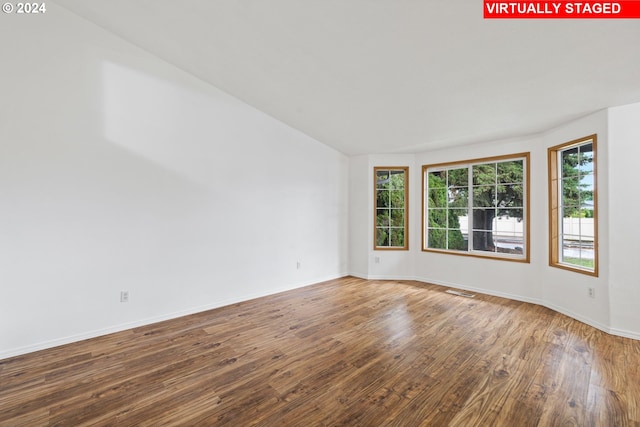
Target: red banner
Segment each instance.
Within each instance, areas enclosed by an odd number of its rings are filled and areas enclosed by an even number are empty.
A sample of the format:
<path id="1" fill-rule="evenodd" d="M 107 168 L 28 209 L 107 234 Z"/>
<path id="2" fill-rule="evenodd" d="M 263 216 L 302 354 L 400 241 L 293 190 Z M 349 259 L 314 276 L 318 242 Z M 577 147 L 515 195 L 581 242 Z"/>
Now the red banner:
<path id="1" fill-rule="evenodd" d="M 623 0 L 616 2 L 585 1 L 581 2 L 557 1 L 541 1 L 537 2 L 519 1 L 500 1 L 484 0 L 484 19 L 491 19 L 640 19 L 640 1 L 630 0 Z"/>

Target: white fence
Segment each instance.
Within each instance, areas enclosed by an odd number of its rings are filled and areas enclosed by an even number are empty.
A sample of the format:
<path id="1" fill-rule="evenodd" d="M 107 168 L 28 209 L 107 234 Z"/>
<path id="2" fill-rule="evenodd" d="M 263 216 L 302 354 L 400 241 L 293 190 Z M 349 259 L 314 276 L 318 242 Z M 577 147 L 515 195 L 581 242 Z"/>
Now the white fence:
<path id="1" fill-rule="evenodd" d="M 563 232 L 565 239 L 574 240 L 593 241 L 595 235 L 594 222 L 594 218 L 563 218 Z"/>
<path id="2" fill-rule="evenodd" d="M 565 239 L 574 240 L 579 240 L 581 235 L 583 241 L 594 241 L 594 218 L 563 218 L 563 228 Z M 507 237 L 523 235 L 524 231 L 524 222 L 512 217 L 502 217 L 493 219 L 493 225 L 494 237 Z M 468 216 L 459 216 L 460 230 L 464 235 L 468 235 Z"/>

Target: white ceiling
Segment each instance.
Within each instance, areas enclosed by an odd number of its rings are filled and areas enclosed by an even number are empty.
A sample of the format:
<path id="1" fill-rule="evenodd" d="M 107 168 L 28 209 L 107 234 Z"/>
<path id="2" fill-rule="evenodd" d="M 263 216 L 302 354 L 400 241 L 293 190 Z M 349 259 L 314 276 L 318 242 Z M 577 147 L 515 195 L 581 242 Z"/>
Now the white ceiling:
<path id="1" fill-rule="evenodd" d="M 483 20 L 482 0 L 55 0 L 60 5 L 316 139 L 347 154 L 412 152 L 536 133 L 566 121 L 603 108 L 640 101 L 640 20 Z"/>

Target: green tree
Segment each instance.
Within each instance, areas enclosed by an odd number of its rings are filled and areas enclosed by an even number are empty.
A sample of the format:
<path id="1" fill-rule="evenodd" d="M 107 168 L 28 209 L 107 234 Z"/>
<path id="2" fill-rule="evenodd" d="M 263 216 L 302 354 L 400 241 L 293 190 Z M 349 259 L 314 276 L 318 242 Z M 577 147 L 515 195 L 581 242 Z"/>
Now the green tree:
<path id="1" fill-rule="evenodd" d="M 456 170 L 428 173 L 429 198 L 428 205 L 430 209 L 428 214 L 429 236 L 429 247 L 442 249 L 465 250 L 466 244 L 460 228 L 459 217 L 467 214 L 468 186 L 465 170 L 459 169 Z"/>
<path id="2" fill-rule="evenodd" d="M 562 186 L 564 217 L 585 218 L 593 218 L 593 210 L 586 207 L 586 203 L 594 200 L 593 175 L 593 153 L 592 145 L 576 147 L 562 152 Z"/>
<path id="3" fill-rule="evenodd" d="M 397 246 L 401 247 L 405 245 L 404 227 L 405 223 L 405 171 L 385 170 L 383 171 L 377 171 L 376 180 L 376 246 Z"/>
<path id="4" fill-rule="evenodd" d="M 473 165 L 472 169 L 473 189 L 473 211 L 472 218 L 474 231 L 473 236 L 473 250 L 495 251 L 495 244 L 493 238 L 493 218 L 505 216 L 517 218 L 522 221 L 524 210 L 524 171 L 522 159 L 504 162 Z"/>
<path id="5" fill-rule="evenodd" d="M 493 220 L 497 217 L 512 217 L 522 221 L 524 214 L 524 160 L 509 160 L 500 162 L 476 164 L 471 167 L 472 197 L 473 195 L 471 216 L 473 229 L 473 250 L 496 251 L 493 236 Z M 468 167 L 428 173 L 429 201 L 428 200 L 429 247 L 447 249 L 464 249 L 464 240 L 459 229 L 459 217 L 468 214 Z M 593 211 L 585 208 L 585 203 L 593 199 L 593 184 L 589 179 L 592 173 L 593 154 L 590 147 L 563 152 L 562 164 L 563 174 L 563 197 L 565 208 L 564 216 L 592 217 Z"/>

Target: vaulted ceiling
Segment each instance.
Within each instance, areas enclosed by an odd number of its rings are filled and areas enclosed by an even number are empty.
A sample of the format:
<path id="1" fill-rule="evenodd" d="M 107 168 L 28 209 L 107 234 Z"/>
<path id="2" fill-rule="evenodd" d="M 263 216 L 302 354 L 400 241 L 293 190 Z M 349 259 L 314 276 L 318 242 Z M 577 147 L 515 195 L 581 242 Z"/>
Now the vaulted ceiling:
<path id="1" fill-rule="evenodd" d="M 531 134 L 542 131 L 571 119 L 607 107 L 640 101 L 640 20 L 483 20 L 481 0 L 55 0 L 58 4 L 329 146 L 348 154 L 413 152 Z"/>

